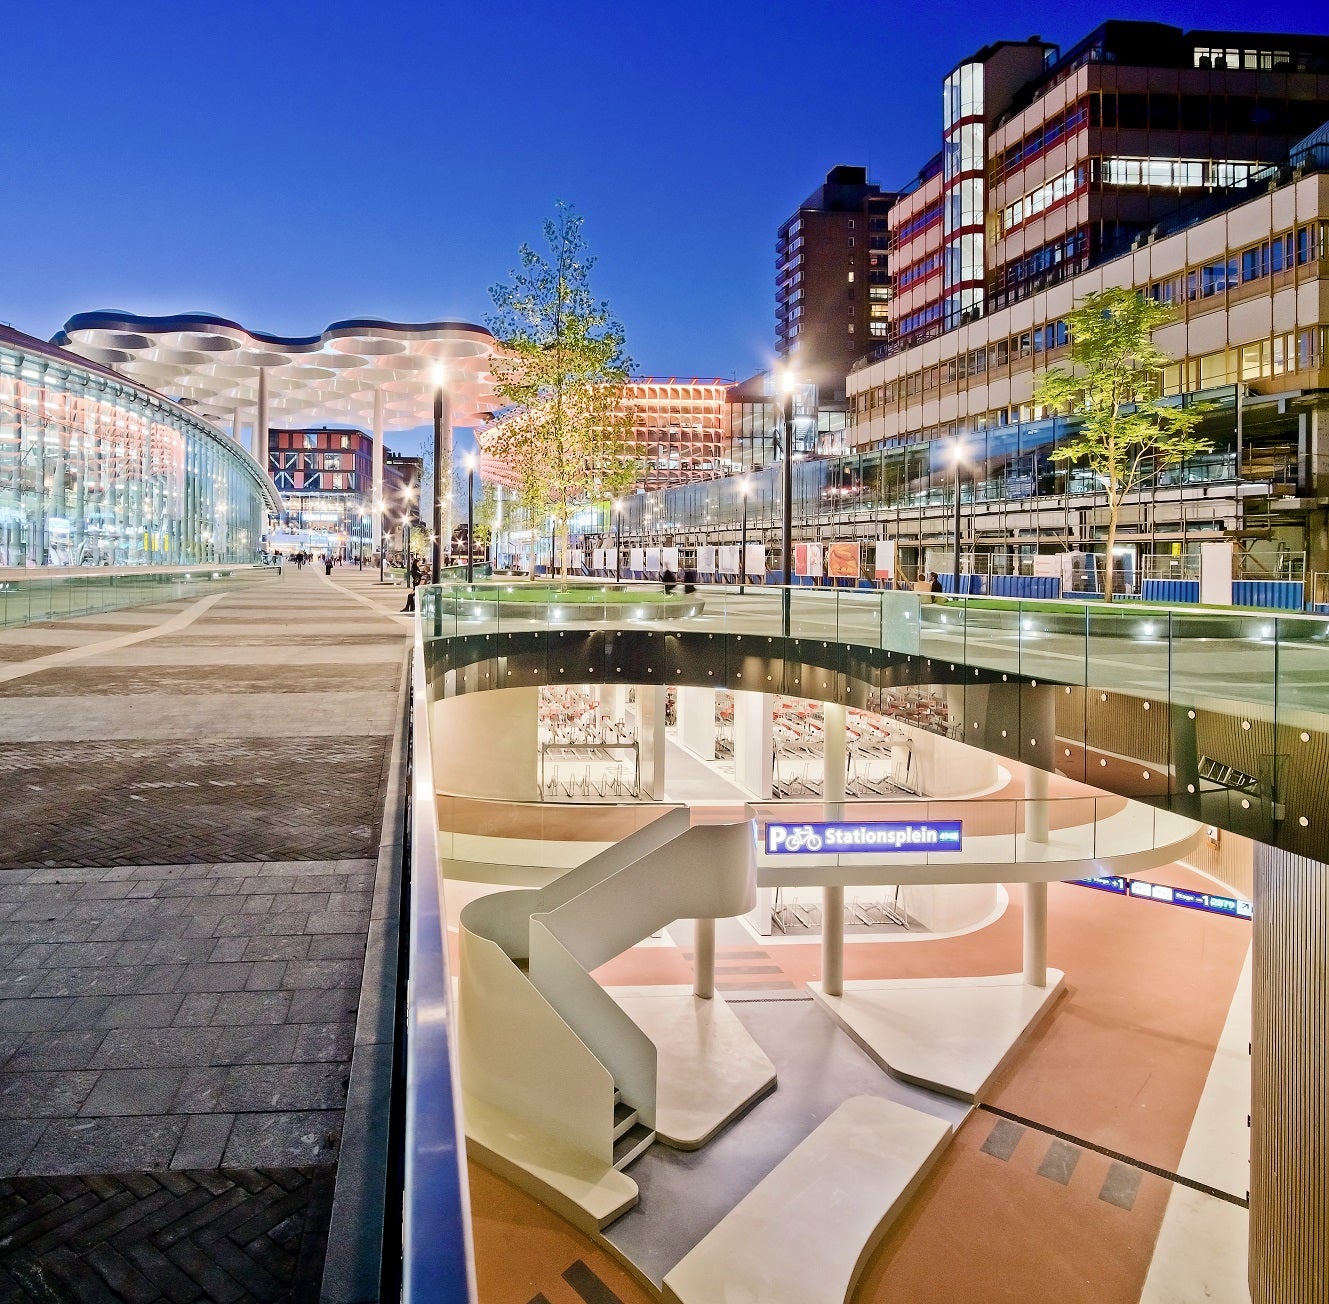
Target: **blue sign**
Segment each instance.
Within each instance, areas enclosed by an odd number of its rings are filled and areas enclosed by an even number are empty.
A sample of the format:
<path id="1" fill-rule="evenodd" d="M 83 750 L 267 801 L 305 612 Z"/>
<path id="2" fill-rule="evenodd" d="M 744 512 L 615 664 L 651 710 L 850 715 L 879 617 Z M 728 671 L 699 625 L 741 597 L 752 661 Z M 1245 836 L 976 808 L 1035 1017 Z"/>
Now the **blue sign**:
<path id="1" fill-rule="evenodd" d="M 1139 879 L 1111 875 L 1069 880 L 1077 885 L 1196 910 L 1250 920 L 1252 916 L 1252 903 L 1244 900 L 1189 890 Z"/>
<path id="2" fill-rule="evenodd" d="M 959 851 L 962 846 L 962 821 L 886 821 L 882 822 L 829 822 L 790 824 L 770 823 L 766 825 L 765 849 L 768 854 L 826 854 L 937 851 Z"/>

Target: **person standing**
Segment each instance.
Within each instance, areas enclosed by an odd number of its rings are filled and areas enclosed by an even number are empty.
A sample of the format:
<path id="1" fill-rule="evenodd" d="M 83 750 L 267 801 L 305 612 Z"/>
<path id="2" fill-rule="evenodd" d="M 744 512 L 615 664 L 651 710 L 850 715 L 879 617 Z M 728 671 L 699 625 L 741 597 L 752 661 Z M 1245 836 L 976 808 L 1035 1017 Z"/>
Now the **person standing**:
<path id="1" fill-rule="evenodd" d="M 416 597 L 416 589 L 422 580 L 423 570 L 420 558 L 413 556 L 410 562 L 407 579 L 408 583 L 408 592 L 406 605 L 401 609 L 402 613 L 413 613 L 416 609 L 415 601 Z"/>

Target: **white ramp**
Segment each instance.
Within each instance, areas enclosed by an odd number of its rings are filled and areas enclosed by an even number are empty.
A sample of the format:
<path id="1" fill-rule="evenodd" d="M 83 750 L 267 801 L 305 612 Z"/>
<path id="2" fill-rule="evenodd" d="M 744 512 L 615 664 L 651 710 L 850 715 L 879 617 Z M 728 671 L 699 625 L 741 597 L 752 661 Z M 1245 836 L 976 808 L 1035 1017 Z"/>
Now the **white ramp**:
<path id="1" fill-rule="evenodd" d="M 664 1278 L 664 1299 L 672 1304 L 845 1304 L 870 1255 L 951 1139 L 949 1123 L 879 1097 L 859 1096 L 846 1101 L 775 1168 Z"/>

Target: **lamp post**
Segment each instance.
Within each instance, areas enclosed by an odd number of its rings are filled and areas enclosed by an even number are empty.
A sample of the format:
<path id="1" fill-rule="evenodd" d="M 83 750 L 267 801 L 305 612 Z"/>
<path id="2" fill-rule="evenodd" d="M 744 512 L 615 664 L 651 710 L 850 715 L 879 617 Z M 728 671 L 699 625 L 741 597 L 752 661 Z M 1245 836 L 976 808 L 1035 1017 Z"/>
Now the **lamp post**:
<path id="1" fill-rule="evenodd" d="M 474 544 L 474 490 L 475 456 L 468 453 L 466 457 L 467 477 L 467 551 L 466 580 L 468 585 L 473 584 Z"/>
<path id="2" fill-rule="evenodd" d="M 785 637 L 789 636 L 791 624 L 791 588 L 793 581 L 793 560 L 792 527 L 794 396 L 795 380 L 791 373 L 785 372 L 781 380 L 784 457 L 782 480 L 783 513 L 782 534 L 783 600 L 783 628 Z"/>
<path id="3" fill-rule="evenodd" d="M 433 460 L 434 478 L 431 522 L 433 541 L 431 555 L 433 582 L 439 582 L 442 566 L 443 508 L 444 496 L 451 491 L 451 448 L 445 448 L 444 431 L 444 370 L 437 365 L 432 373 L 435 387 L 433 409 Z"/>
<path id="4" fill-rule="evenodd" d="M 739 487 L 742 511 L 741 526 L 740 561 L 740 593 L 745 593 L 748 510 L 748 497 L 750 490 L 750 482 L 745 476 L 740 482 Z"/>
<path id="5" fill-rule="evenodd" d="M 621 535 L 622 505 L 617 499 L 613 501 L 614 524 L 615 560 L 615 582 L 621 582 Z"/>
<path id="6" fill-rule="evenodd" d="M 403 556 L 403 563 L 405 571 L 405 579 L 408 590 L 412 587 L 409 546 L 409 513 L 402 517 L 400 522 L 401 532 L 401 541 Z"/>
<path id="7" fill-rule="evenodd" d="M 960 584 L 961 562 L 960 558 L 961 536 L 961 473 L 963 454 L 961 440 L 957 434 L 952 447 L 951 454 L 955 470 L 954 490 L 953 551 L 953 594 L 958 597 L 960 593 Z"/>

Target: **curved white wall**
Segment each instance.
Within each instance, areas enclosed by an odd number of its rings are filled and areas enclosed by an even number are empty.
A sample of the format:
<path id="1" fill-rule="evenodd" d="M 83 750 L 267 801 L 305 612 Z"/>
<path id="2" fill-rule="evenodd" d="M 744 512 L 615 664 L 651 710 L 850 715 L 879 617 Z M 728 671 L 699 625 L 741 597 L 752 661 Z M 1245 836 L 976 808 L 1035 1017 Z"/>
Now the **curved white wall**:
<path id="1" fill-rule="evenodd" d="M 431 739 L 436 791 L 455 795 L 500 800 L 539 801 L 538 688 L 530 687 L 469 693 L 433 702 L 431 708 Z"/>

